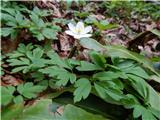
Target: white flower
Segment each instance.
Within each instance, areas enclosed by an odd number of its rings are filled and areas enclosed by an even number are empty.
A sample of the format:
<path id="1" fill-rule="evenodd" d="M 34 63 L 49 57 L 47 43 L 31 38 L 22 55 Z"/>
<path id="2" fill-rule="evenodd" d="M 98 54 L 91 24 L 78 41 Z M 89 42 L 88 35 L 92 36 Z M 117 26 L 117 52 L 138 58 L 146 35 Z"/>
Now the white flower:
<path id="1" fill-rule="evenodd" d="M 69 30 L 64 31 L 67 32 L 65 33 L 72 36 L 76 39 L 79 39 L 85 37 L 90 37 L 93 35 L 89 34 L 88 33 L 92 31 L 92 27 L 90 26 L 84 27 L 84 23 L 82 22 L 78 22 L 76 26 L 75 26 L 71 23 L 68 24 Z"/>

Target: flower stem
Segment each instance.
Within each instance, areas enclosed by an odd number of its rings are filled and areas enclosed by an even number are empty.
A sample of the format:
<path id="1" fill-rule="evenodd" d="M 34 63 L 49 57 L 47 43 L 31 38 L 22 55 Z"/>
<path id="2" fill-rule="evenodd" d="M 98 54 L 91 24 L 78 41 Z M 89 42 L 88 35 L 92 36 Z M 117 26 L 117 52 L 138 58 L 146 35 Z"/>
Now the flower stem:
<path id="1" fill-rule="evenodd" d="M 69 54 L 68 58 L 72 58 L 74 55 L 77 49 L 77 46 L 74 45 L 71 50 Z"/>
<path id="2" fill-rule="evenodd" d="M 72 58 L 74 56 L 75 52 L 80 50 L 81 48 L 80 44 L 76 41 L 75 42 L 75 43 L 70 52 L 68 56 L 68 58 Z"/>

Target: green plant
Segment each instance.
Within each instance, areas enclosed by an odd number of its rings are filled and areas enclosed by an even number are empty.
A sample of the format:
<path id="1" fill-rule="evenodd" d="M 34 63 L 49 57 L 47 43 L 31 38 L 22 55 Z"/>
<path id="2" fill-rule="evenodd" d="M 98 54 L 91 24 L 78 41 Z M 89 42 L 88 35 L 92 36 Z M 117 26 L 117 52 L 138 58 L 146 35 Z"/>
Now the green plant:
<path id="1" fill-rule="evenodd" d="M 8 39 L 9 35 L 13 39 L 19 39 L 19 35 L 24 37 L 25 34 L 29 35 L 31 39 L 28 40 L 36 39 L 33 43 L 27 44 L 29 41 L 25 41 L 19 45 L 17 49 L 1 58 L 3 63 L 9 65 L 2 75 L 10 75 L 15 76 L 15 80 L 19 78 L 24 82 L 15 86 L 1 86 L 2 94 L 2 119 L 8 120 L 13 119 L 19 120 L 28 119 L 45 119 L 49 120 L 54 119 L 92 119 L 99 120 L 108 119 L 117 120 L 132 119 L 153 120 L 160 119 L 160 96 L 155 85 L 159 85 L 160 75 L 158 70 L 153 68 L 154 64 L 150 60 L 139 54 L 132 52 L 121 46 L 103 45 L 94 39 L 90 38 L 82 38 L 76 41 L 79 45 L 78 47 L 88 49 L 87 60 L 76 59 L 77 56 L 67 58 L 63 58 L 55 51 L 51 49 L 47 50 L 40 45 L 42 44 L 36 45 L 34 42 L 39 43 L 39 41 L 46 40 L 40 43 L 48 43 L 51 47 L 51 40 L 57 39 L 57 33 L 70 21 L 63 18 L 54 18 L 51 20 L 53 11 L 44 9 L 42 10 L 37 7 L 30 6 L 31 8 L 21 5 L 21 3 L 15 4 L 17 2 L 3 2 L 2 9 L 2 33 L 1 31 L 2 38 Z M 159 6 L 154 7 L 150 4 L 142 4 L 145 2 L 119 1 L 103 1 L 100 7 L 106 8 L 107 16 L 112 16 L 121 18 L 130 16 L 133 11 L 132 7 L 136 8 L 137 15 L 144 14 L 155 17 L 157 20 L 159 15 L 156 10 L 159 10 Z M 74 11 L 74 15 L 75 19 L 84 19 L 85 24 L 91 24 L 98 28 L 92 37 L 94 38 L 96 34 L 101 34 L 102 31 L 118 27 L 118 25 L 110 23 L 106 20 L 98 20 L 94 17 L 90 17 L 88 11 L 82 12 Z M 79 1 L 75 0 L 77 7 L 86 3 L 85 1 Z M 152 33 L 159 36 L 159 32 L 158 29 L 152 29 Z M 65 1 L 70 8 L 73 0 Z M 42 96 L 49 99 L 38 100 Z M 35 101 L 30 107 L 30 102 Z M 147 11 L 146 7 L 148 7 L 150 11 Z M 159 61 L 157 57 L 154 61 Z"/>
<path id="2" fill-rule="evenodd" d="M 89 49 L 94 49 L 89 52 L 90 61 L 80 61 L 72 59 L 62 59 L 57 53 L 53 51 L 49 51 L 45 53 L 42 48 L 38 46 L 34 46 L 30 44 L 26 46 L 24 44 L 20 44 L 18 49 L 13 53 L 9 54 L 9 59 L 7 60 L 13 68 L 13 72 L 24 71 L 22 72 L 32 73 L 31 77 L 38 80 L 38 85 L 42 85 L 44 90 L 48 87 L 55 89 L 62 86 L 69 89 L 68 90 L 73 93 L 75 103 L 87 98 L 92 94 L 102 99 L 107 103 L 124 106 L 127 109 L 133 109 L 133 117 L 137 118 L 141 116 L 143 120 L 148 117 L 155 119 L 160 117 L 157 113 L 160 109 L 156 105 L 160 103 L 160 97 L 158 94 L 147 82 L 152 75 L 159 77 L 159 75 L 151 66 L 149 61 L 142 56 L 135 53 L 129 51 L 122 47 L 114 46 L 104 46 L 100 44 L 93 39 L 89 38 L 84 38 L 79 41 L 82 46 Z M 20 94 L 27 98 L 34 98 L 36 95 L 34 90 L 42 91 L 42 89 L 32 87 L 33 89 L 33 93 L 25 86 L 33 86 L 33 83 L 27 83 L 24 85 L 19 85 L 17 89 Z M 21 97 L 19 96 L 15 101 L 20 101 Z M 12 90 L 9 96 L 12 100 Z M 138 112 L 139 108 L 142 109 L 141 113 Z M 46 81 L 44 76 L 47 76 L 48 81 Z M 58 92 L 58 96 L 63 93 L 63 91 L 59 94 Z M 144 70 L 145 67 L 148 70 Z"/>
<path id="3" fill-rule="evenodd" d="M 31 45 L 33 44 L 29 44 L 26 46 L 23 44 L 19 44 L 19 46 L 17 50 L 10 54 L 8 54 L 9 58 L 7 61 L 7 63 L 8 61 L 10 66 L 18 66 L 14 69 L 12 69 L 12 72 L 16 72 L 23 71 L 23 73 L 25 73 L 37 70 L 39 68 L 44 67 L 47 61 L 46 62 L 44 58 L 41 57 L 44 55 L 44 50 L 43 52 L 42 48 Z"/>
<path id="4" fill-rule="evenodd" d="M 102 2 L 101 7 L 106 9 L 106 11 L 107 15 L 112 17 L 125 18 L 125 19 L 128 18 L 129 20 L 132 12 L 137 13 L 135 14 L 139 16 L 137 17 L 141 17 L 142 15 L 147 16 L 145 15 L 152 17 L 152 19 L 157 20 L 160 18 L 160 14 L 159 16 L 158 12 L 160 9 L 160 7 L 159 6 L 152 3 L 148 3 L 145 1 L 119 1 L 114 0 L 110 1 L 106 1 Z"/>
<path id="5" fill-rule="evenodd" d="M 101 31 L 109 29 L 117 28 L 120 27 L 116 24 L 109 23 L 107 20 L 99 20 L 101 21 L 96 20 L 96 18 L 90 16 L 86 18 L 85 21 L 87 24 L 93 24 L 94 25 Z"/>
<path id="6" fill-rule="evenodd" d="M 57 36 L 57 32 L 61 30 L 60 27 L 55 24 L 55 22 L 51 22 L 47 21 L 44 20 L 46 16 L 47 16 L 51 15 L 51 11 L 47 10 L 41 10 L 37 7 L 33 8 L 33 11 L 31 11 L 26 8 L 25 9 L 21 11 L 22 10 L 16 9 L 13 5 L 11 8 L 4 6 L 6 7 L 2 7 L 2 16 L 1 21 L 2 19 L 2 29 L 1 36 L 5 37 L 10 36 L 11 36 L 11 39 L 16 39 L 17 37 L 21 32 L 23 30 L 27 32 L 29 31 L 32 35 L 34 37 L 39 41 L 47 39 L 52 40 L 57 39 L 56 34 Z M 24 13 L 25 11 L 25 15 Z"/>
<path id="7" fill-rule="evenodd" d="M 14 102 L 16 104 L 21 103 L 25 100 L 23 99 L 27 99 L 36 98 L 38 93 L 42 92 L 44 89 L 44 87 L 39 85 L 32 85 L 34 84 L 30 82 L 26 82 L 28 83 L 18 85 L 17 88 L 17 90 L 15 87 L 11 86 L 4 87 L 4 86 L 1 87 L 2 93 L 3 94 L 2 99 L 2 105 L 4 105 L 4 106 L 9 104 L 10 103 Z M 20 93 L 16 96 L 14 95 L 16 92 Z"/>

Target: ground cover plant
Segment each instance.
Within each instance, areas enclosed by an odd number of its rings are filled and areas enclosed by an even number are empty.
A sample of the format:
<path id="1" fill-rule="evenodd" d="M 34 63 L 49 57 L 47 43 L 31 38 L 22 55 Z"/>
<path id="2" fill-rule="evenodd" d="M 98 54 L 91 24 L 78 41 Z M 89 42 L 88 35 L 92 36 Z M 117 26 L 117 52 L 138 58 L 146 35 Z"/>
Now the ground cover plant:
<path id="1" fill-rule="evenodd" d="M 7 120 L 91 120 L 156 120 L 160 119 L 160 26 L 159 1 L 84 1 L 86 0 L 47 1 L 2 1 L 1 6 L 1 61 L 1 97 L 2 119 Z"/>

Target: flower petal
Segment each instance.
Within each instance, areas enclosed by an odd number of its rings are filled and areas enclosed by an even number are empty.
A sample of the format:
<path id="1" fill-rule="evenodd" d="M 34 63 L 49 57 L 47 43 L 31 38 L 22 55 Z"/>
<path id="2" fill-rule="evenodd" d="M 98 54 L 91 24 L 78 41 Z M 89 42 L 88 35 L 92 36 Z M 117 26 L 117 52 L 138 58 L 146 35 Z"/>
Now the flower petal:
<path id="1" fill-rule="evenodd" d="M 92 27 L 90 26 L 88 26 L 84 28 L 83 34 L 85 34 L 92 31 Z"/>
<path id="2" fill-rule="evenodd" d="M 75 34 L 74 37 L 76 39 L 80 39 L 81 37 L 81 35 Z"/>
<path id="3" fill-rule="evenodd" d="M 70 30 L 66 30 L 65 33 L 69 35 L 74 36 L 76 34 Z"/>
<path id="4" fill-rule="evenodd" d="M 82 22 L 78 22 L 76 26 L 76 30 L 79 31 L 84 31 L 84 23 Z"/>
<path id="5" fill-rule="evenodd" d="M 71 31 L 75 33 L 76 33 L 76 27 L 71 23 L 69 23 L 68 26 Z"/>
<path id="6" fill-rule="evenodd" d="M 81 33 L 80 38 L 87 37 L 91 37 L 93 35 L 91 34 L 82 34 Z"/>

